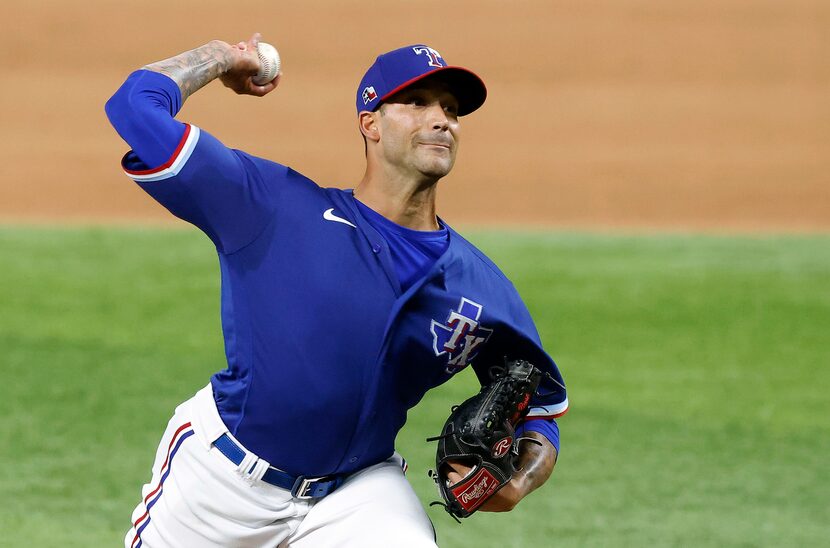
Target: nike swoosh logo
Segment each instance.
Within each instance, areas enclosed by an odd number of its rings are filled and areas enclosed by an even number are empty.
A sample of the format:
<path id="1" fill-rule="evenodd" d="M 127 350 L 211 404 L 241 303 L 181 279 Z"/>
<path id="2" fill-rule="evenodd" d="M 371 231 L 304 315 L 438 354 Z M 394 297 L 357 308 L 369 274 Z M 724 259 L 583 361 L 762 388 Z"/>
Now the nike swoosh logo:
<path id="1" fill-rule="evenodd" d="M 334 208 L 330 208 L 323 213 L 323 217 L 325 220 L 342 223 L 350 226 L 356 229 L 356 226 L 346 219 L 340 217 L 333 214 Z"/>

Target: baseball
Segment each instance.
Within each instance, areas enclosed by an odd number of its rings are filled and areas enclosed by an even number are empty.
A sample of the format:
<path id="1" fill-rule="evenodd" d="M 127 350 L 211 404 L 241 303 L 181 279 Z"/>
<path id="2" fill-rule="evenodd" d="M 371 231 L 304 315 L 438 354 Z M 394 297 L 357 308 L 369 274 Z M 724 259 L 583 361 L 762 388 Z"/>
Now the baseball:
<path id="1" fill-rule="evenodd" d="M 261 66 L 259 72 L 252 79 L 253 83 L 257 85 L 264 85 L 271 81 L 279 74 L 281 62 L 279 54 L 273 45 L 263 42 L 259 42 L 257 46 L 257 52 Z"/>

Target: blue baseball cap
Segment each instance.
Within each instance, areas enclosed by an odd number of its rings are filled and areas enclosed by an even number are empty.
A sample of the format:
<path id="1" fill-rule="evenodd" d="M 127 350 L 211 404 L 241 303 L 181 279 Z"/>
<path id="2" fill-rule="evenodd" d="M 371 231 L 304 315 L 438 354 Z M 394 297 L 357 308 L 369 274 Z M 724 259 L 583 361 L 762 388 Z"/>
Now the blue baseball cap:
<path id="1" fill-rule="evenodd" d="M 450 86 L 451 91 L 459 102 L 459 117 L 468 114 L 479 108 L 486 99 L 487 91 L 484 83 L 474 72 L 461 67 L 448 65 L 437 50 L 422 44 L 404 47 L 379 55 L 363 77 L 357 91 L 356 104 L 358 114 L 363 111 L 374 111 L 392 95 L 427 77 L 435 75 Z"/>

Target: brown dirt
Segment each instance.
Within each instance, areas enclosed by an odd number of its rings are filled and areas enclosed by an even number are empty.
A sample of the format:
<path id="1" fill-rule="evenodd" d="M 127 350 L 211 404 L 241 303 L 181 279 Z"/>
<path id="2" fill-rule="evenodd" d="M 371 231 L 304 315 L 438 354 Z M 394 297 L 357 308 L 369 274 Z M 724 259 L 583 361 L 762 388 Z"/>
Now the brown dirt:
<path id="1" fill-rule="evenodd" d="M 325 185 L 349 187 L 362 175 L 362 143 L 355 126 L 353 95 L 361 74 L 378 52 L 423 40 L 440 50 L 450 61 L 474 68 L 487 83 L 491 94 L 485 108 L 464 120 L 464 140 L 455 172 L 441 185 L 440 212 L 452 223 L 519 223 L 545 226 L 794 231 L 830 229 L 830 34 L 830 4 L 822 0 L 582 0 L 575 2 L 532 0 L 510 3 L 497 0 L 368 2 L 364 0 L 219 2 L 214 0 L 119 2 L 20 1 L 0 8 L 3 23 L 0 146 L 0 221 L 161 220 L 169 216 L 120 173 L 118 160 L 126 148 L 105 120 L 103 104 L 132 69 L 217 38 L 236 42 L 258 29 L 282 51 L 285 78 L 279 91 L 264 99 L 236 97 L 215 83 L 190 99 L 181 115 L 235 147 L 288 164 Z"/>

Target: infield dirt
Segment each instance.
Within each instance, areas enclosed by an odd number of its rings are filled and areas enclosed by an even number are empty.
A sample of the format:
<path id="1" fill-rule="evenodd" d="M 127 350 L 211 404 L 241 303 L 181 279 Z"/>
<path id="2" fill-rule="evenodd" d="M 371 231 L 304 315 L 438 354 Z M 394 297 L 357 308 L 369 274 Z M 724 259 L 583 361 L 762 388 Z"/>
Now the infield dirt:
<path id="1" fill-rule="evenodd" d="M 264 99 L 234 97 L 216 82 L 189 100 L 180 117 L 212 132 L 230 146 L 288 164 L 326 186 L 350 187 L 362 176 L 363 146 L 355 125 L 354 92 L 361 75 L 377 53 L 410 43 L 425 42 L 440 50 L 450 62 L 470 67 L 487 82 L 490 94 L 484 109 L 463 120 L 463 140 L 456 169 L 440 189 L 440 213 L 452 224 L 515 224 L 560 227 L 806 231 L 830 229 L 830 44 L 830 4 L 819 0 L 676 0 L 590 0 L 575 2 L 532 0 L 509 4 L 496 0 L 449 2 L 282 1 L 116 2 L 97 0 L 85 2 L 20 2 L 0 8 L 4 28 L 0 50 L 2 122 L 0 134 L 0 221 L 166 220 L 170 216 L 124 177 L 117 162 L 126 148 L 106 121 L 102 105 L 133 69 L 217 38 L 235 42 L 258 30 L 281 51 L 285 76 L 278 91 Z"/>

